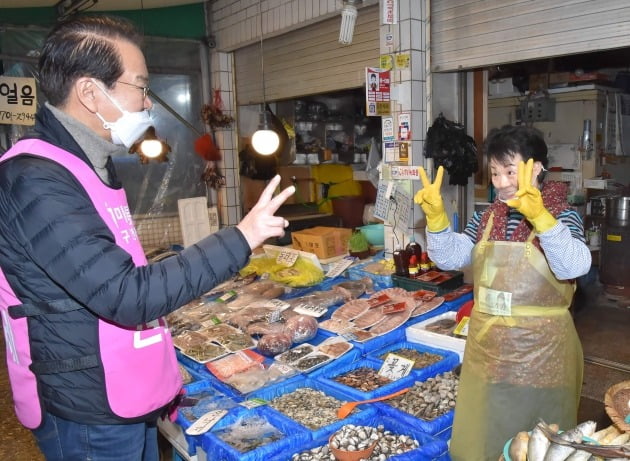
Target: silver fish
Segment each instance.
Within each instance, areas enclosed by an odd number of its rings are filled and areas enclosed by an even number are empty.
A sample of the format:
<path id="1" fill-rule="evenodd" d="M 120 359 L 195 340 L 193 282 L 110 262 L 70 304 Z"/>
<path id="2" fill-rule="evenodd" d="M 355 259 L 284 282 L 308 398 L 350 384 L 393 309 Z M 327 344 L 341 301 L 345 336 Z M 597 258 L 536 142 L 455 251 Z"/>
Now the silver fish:
<path id="1" fill-rule="evenodd" d="M 528 461 L 543 461 L 550 444 L 549 440 L 544 434 L 538 424 L 532 431 L 529 439 L 527 457 Z"/>
<path id="2" fill-rule="evenodd" d="M 594 432 L 597 424 L 593 421 L 586 421 L 573 428 L 558 435 L 559 438 L 564 441 L 576 443 L 581 442 L 583 436 L 591 436 Z M 563 461 L 573 455 L 577 449 L 569 445 L 563 445 L 553 442 L 552 442 L 544 458 L 544 461 Z"/>
<path id="3" fill-rule="evenodd" d="M 568 457 L 566 461 L 588 461 L 591 456 L 593 456 L 589 452 L 582 450 L 576 450 L 575 452 Z"/>

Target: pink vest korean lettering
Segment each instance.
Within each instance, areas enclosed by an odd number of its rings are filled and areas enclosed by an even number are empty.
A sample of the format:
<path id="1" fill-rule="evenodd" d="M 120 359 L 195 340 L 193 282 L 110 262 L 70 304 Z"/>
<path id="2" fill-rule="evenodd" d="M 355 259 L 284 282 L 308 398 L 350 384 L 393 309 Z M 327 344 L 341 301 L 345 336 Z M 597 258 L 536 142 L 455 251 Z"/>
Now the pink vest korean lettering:
<path id="1" fill-rule="evenodd" d="M 100 357 L 103 366 L 107 399 L 114 414 L 123 418 L 137 418 L 166 406 L 176 397 L 182 385 L 171 336 L 163 319 L 159 319 L 148 325 L 126 328 L 102 320 L 98 322 Z M 102 183 L 94 171 L 77 157 L 55 146 L 40 140 L 30 139 L 19 141 L 0 159 L 0 163 L 25 152 L 52 160 L 62 165 L 71 172 L 84 187 L 100 216 L 114 235 L 117 244 L 131 255 L 136 266 L 146 266 L 147 262 L 133 224 L 124 190 L 113 189 Z M 22 304 L 13 291 L 0 269 L 0 305 L 6 341 L 8 370 L 12 387 L 16 414 L 22 425 L 32 429 L 38 427 L 42 422 L 41 406 L 37 390 L 36 375 L 28 368 L 31 364 L 27 318 L 11 318 L 8 312 L 9 307 Z"/>

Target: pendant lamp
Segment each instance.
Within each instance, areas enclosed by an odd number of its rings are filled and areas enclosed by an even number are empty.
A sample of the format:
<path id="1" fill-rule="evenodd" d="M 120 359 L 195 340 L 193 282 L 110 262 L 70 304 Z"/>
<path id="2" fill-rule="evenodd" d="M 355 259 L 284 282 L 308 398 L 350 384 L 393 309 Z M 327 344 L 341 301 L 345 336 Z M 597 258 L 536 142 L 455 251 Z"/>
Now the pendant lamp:
<path id="1" fill-rule="evenodd" d="M 280 139 L 278 133 L 274 131 L 268 117 L 268 113 L 266 109 L 265 92 L 264 54 L 263 51 L 263 25 L 261 0 L 259 1 L 260 35 L 261 72 L 262 84 L 262 101 L 259 125 L 258 129 L 252 136 L 251 143 L 254 150 L 261 155 L 272 155 L 278 150 Z"/>

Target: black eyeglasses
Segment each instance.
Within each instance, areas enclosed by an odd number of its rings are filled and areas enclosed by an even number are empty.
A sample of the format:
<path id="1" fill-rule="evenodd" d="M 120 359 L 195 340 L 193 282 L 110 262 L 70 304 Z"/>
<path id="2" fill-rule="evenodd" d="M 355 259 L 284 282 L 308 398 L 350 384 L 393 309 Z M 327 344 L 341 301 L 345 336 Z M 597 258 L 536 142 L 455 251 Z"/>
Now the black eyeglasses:
<path id="1" fill-rule="evenodd" d="M 147 98 L 150 88 L 147 86 L 141 86 L 130 83 L 125 82 L 121 81 L 117 81 L 117 83 L 121 83 L 126 85 L 131 86 L 137 89 L 142 90 L 143 94 L 143 98 Z"/>

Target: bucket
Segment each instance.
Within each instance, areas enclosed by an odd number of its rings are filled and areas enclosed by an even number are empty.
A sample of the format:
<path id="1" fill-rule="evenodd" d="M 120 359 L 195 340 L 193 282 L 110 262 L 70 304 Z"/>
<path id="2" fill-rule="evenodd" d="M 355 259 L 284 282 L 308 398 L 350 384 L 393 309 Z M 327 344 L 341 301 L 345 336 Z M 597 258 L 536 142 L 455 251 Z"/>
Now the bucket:
<path id="1" fill-rule="evenodd" d="M 363 212 L 365 199 L 361 196 L 344 196 L 342 197 L 332 198 L 333 214 L 341 218 L 343 227 L 348 228 L 355 228 L 363 225 Z"/>
<path id="2" fill-rule="evenodd" d="M 610 197 L 606 198 L 606 223 L 611 226 L 625 227 L 630 224 L 630 197 L 624 196 L 619 196 L 617 197 Z"/>

